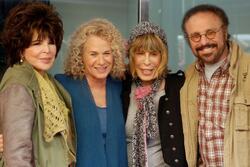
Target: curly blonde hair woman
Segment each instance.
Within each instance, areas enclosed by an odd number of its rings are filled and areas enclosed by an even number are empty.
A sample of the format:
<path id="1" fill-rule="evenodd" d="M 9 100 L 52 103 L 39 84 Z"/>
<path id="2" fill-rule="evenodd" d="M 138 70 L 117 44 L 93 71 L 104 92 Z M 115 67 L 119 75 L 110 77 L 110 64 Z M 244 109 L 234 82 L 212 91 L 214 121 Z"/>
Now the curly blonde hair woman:
<path id="1" fill-rule="evenodd" d="M 113 78 L 118 78 L 120 79 L 124 77 L 125 66 L 124 61 L 125 48 L 123 44 L 124 44 L 123 39 L 120 33 L 114 25 L 106 19 L 96 18 L 80 25 L 79 27 L 73 34 L 70 41 L 68 53 L 67 58 L 65 62 L 65 73 L 74 77 L 75 78 L 82 78 L 85 74 L 85 66 L 83 60 L 84 53 L 84 49 L 83 49 L 87 40 L 89 36 L 93 36 L 91 35 L 97 36 L 111 43 L 112 54 L 114 58 L 114 64 L 110 74 Z"/>
<path id="2" fill-rule="evenodd" d="M 94 19 L 82 25 L 73 33 L 69 49 L 68 57 L 66 60 L 65 74 L 60 74 L 56 75 L 56 79 L 67 89 L 70 94 L 72 99 L 73 109 L 77 134 L 77 160 L 76 167 L 89 166 L 116 167 L 127 167 L 127 153 L 125 137 L 125 130 L 124 121 L 122 113 L 121 91 L 122 87 L 121 78 L 123 77 L 125 68 L 124 61 L 124 50 L 123 41 L 121 35 L 112 23 L 104 19 Z"/>

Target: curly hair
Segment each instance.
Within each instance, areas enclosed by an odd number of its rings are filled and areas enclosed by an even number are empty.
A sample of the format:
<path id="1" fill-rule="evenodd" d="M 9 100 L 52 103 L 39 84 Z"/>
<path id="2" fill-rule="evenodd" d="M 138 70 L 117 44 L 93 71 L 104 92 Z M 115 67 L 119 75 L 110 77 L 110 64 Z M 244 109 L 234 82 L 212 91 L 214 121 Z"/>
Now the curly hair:
<path id="1" fill-rule="evenodd" d="M 111 43 L 111 47 L 112 53 L 114 57 L 114 64 L 110 73 L 110 76 L 114 78 L 121 79 L 124 77 L 125 67 L 125 47 L 123 39 L 120 32 L 118 30 L 112 23 L 105 19 L 96 18 L 80 25 L 72 35 L 68 50 L 67 57 L 65 60 L 65 71 L 66 75 L 74 76 L 73 77 L 82 79 L 85 74 L 85 69 L 83 60 L 84 50 L 84 46 L 89 36 L 94 35 L 99 37 Z"/>
<path id="2" fill-rule="evenodd" d="M 10 10 L 9 14 L 6 19 L 3 31 L 1 35 L 1 43 L 2 43 L 7 55 L 7 60 L 8 66 L 12 66 L 21 60 L 21 56 L 25 49 L 29 47 L 32 41 L 33 34 L 36 32 L 38 33 L 38 38 L 42 40 L 47 37 L 55 43 L 57 49 L 56 56 L 60 49 L 63 37 L 63 23 L 60 18 L 58 13 L 53 6 L 40 2 L 24 2 L 19 4 Z"/>

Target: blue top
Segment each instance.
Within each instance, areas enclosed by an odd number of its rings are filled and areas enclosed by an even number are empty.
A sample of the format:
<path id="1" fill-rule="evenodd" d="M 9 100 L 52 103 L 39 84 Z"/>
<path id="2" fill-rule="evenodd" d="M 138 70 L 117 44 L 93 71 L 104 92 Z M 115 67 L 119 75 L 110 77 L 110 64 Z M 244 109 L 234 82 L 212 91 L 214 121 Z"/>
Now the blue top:
<path id="1" fill-rule="evenodd" d="M 99 118 L 97 109 L 88 84 L 86 79 L 73 79 L 72 77 L 61 74 L 54 76 L 65 88 L 71 95 L 77 135 L 77 162 L 76 166 L 79 167 L 127 167 L 127 151 L 125 137 L 125 131 L 123 115 L 122 116 L 121 89 L 122 87 L 121 82 L 108 77 L 106 85 L 107 109 L 106 111 L 107 115 L 107 127 L 105 143 L 106 143 L 106 149 L 103 143 L 103 139 L 101 127 L 101 123 Z"/>
<path id="2" fill-rule="evenodd" d="M 101 131 L 103 138 L 103 142 L 105 146 L 106 135 L 107 127 L 107 116 L 106 109 L 107 111 L 106 107 L 98 107 L 97 105 L 97 109 L 100 121 Z"/>

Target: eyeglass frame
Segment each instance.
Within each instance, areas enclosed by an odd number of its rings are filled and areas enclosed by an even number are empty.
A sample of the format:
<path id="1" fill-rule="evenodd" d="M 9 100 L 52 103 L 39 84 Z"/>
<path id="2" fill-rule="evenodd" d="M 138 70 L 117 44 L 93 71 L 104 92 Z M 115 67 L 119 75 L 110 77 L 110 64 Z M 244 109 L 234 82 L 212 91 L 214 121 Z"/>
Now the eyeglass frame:
<path id="1" fill-rule="evenodd" d="M 201 39 L 203 35 L 208 39 L 211 40 L 215 38 L 217 33 L 218 32 L 225 26 L 223 25 L 222 24 L 219 28 L 215 29 L 208 29 L 205 33 L 199 34 L 201 33 L 194 33 L 194 34 L 189 36 L 187 35 L 186 34 L 186 38 L 191 40 L 191 41 L 196 43 L 200 42 Z M 193 40 L 192 36 L 193 38 L 195 35 L 199 35 L 199 40 L 195 41 L 197 40 Z M 209 38 L 211 37 L 208 37 L 208 32 L 214 33 L 213 37 Z"/>

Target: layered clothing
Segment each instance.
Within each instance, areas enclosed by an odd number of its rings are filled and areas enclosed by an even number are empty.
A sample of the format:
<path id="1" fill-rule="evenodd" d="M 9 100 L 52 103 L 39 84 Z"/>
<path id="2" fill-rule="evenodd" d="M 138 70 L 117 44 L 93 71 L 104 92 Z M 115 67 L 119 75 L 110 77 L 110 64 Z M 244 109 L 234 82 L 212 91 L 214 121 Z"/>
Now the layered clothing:
<path id="1" fill-rule="evenodd" d="M 250 91 L 249 87 L 250 83 L 250 56 L 244 52 L 236 43 L 230 41 L 229 44 L 230 49 L 229 62 L 229 74 L 233 81 L 233 87 L 230 95 L 229 102 L 229 113 L 228 113 L 224 123 L 224 157 L 224 167 L 250 167 Z M 195 67 L 197 62 L 192 63 L 185 72 L 186 80 L 181 90 L 181 111 L 184 135 L 185 150 L 188 164 L 188 166 L 192 167 L 196 167 L 198 165 L 197 162 L 199 158 L 198 141 L 198 132 L 199 114 L 197 103 L 198 89 L 199 77 L 199 73 Z"/>
<path id="2" fill-rule="evenodd" d="M 4 139 L 4 146 L 3 159 L 6 166 L 23 166 L 27 167 L 31 166 L 42 167 L 58 166 L 65 167 L 75 162 L 74 158 L 75 156 L 75 147 L 76 147 L 74 122 L 72 112 L 71 102 L 69 94 L 66 91 L 55 79 L 49 75 L 47 79 L 52 86 L 54 91 L 53 95 L 57 97 L 63 107 L 67 108 L 67 121 L 68 125 L 67 132 L 71 132 L 64 134 L 68 137 L 66 138 L 59 132 L 51 136 L 49 141 L 45 141 L 45 129 L 55 129 L 45 124 L 45 106 L 41 94 L 46 93 L 41 91 L 38 79 L 32 66 L 25 62 L 21 64 L 16 64 L 12 67 L 9 67 L 2 80 L 0 86 L 0 120 L 1 124 L 0 129 L 0 133 L 3 133 Z"/>
<path id="3" fill-rule="evenodd" d="M 180 112 L 179 91 L 185 79 L 183 72 L 179 71 L 178 73 L 172 74 L 168 74 L 165 80 L 165 94 L 160 97 L 158 109 L 157 114 L 159 130 L 161 147 L 163 158 L 165 163 L 171 166 L 176 167 L 183 167 L 187 166 L 185 155 L 184 146 L 181 117 Z M 125 121 L 127 120 L 128 111 L 129 111 L 131 91 L 131 86 L 133 83 L 132 77 L 128 75 L 123 83 L 123 91 L 122 95 L 123 101 L 123 109 Z"/>
<path id="4" fill-rule="evenodd" d="M 74 79 L 73 77 L 62 74 L 59 74 L 54 77 L 67 89 L 71 96 L 73 105 L 73 112 L 74 112 L 78 143 L 77 144 L 77 167 L 87 167 L 91 166 L 96 167 L 127 167 L 127 157 L 125 137 L 125 133 L 124 122 L 122 112 L 122 107 L 120 93 L 121 95 L 121 82 L 108 77 L 106 83 L 106 97 L 107 105 L 106 109 L 107 113 L 107 129 L 105 141 L 105 145 L 103 142 L 103 138 L 101 128 L 100 120 L 98 114 L 97 107 L 94 100 L 89 86 L 86 78 L 80 79 Z"/>

